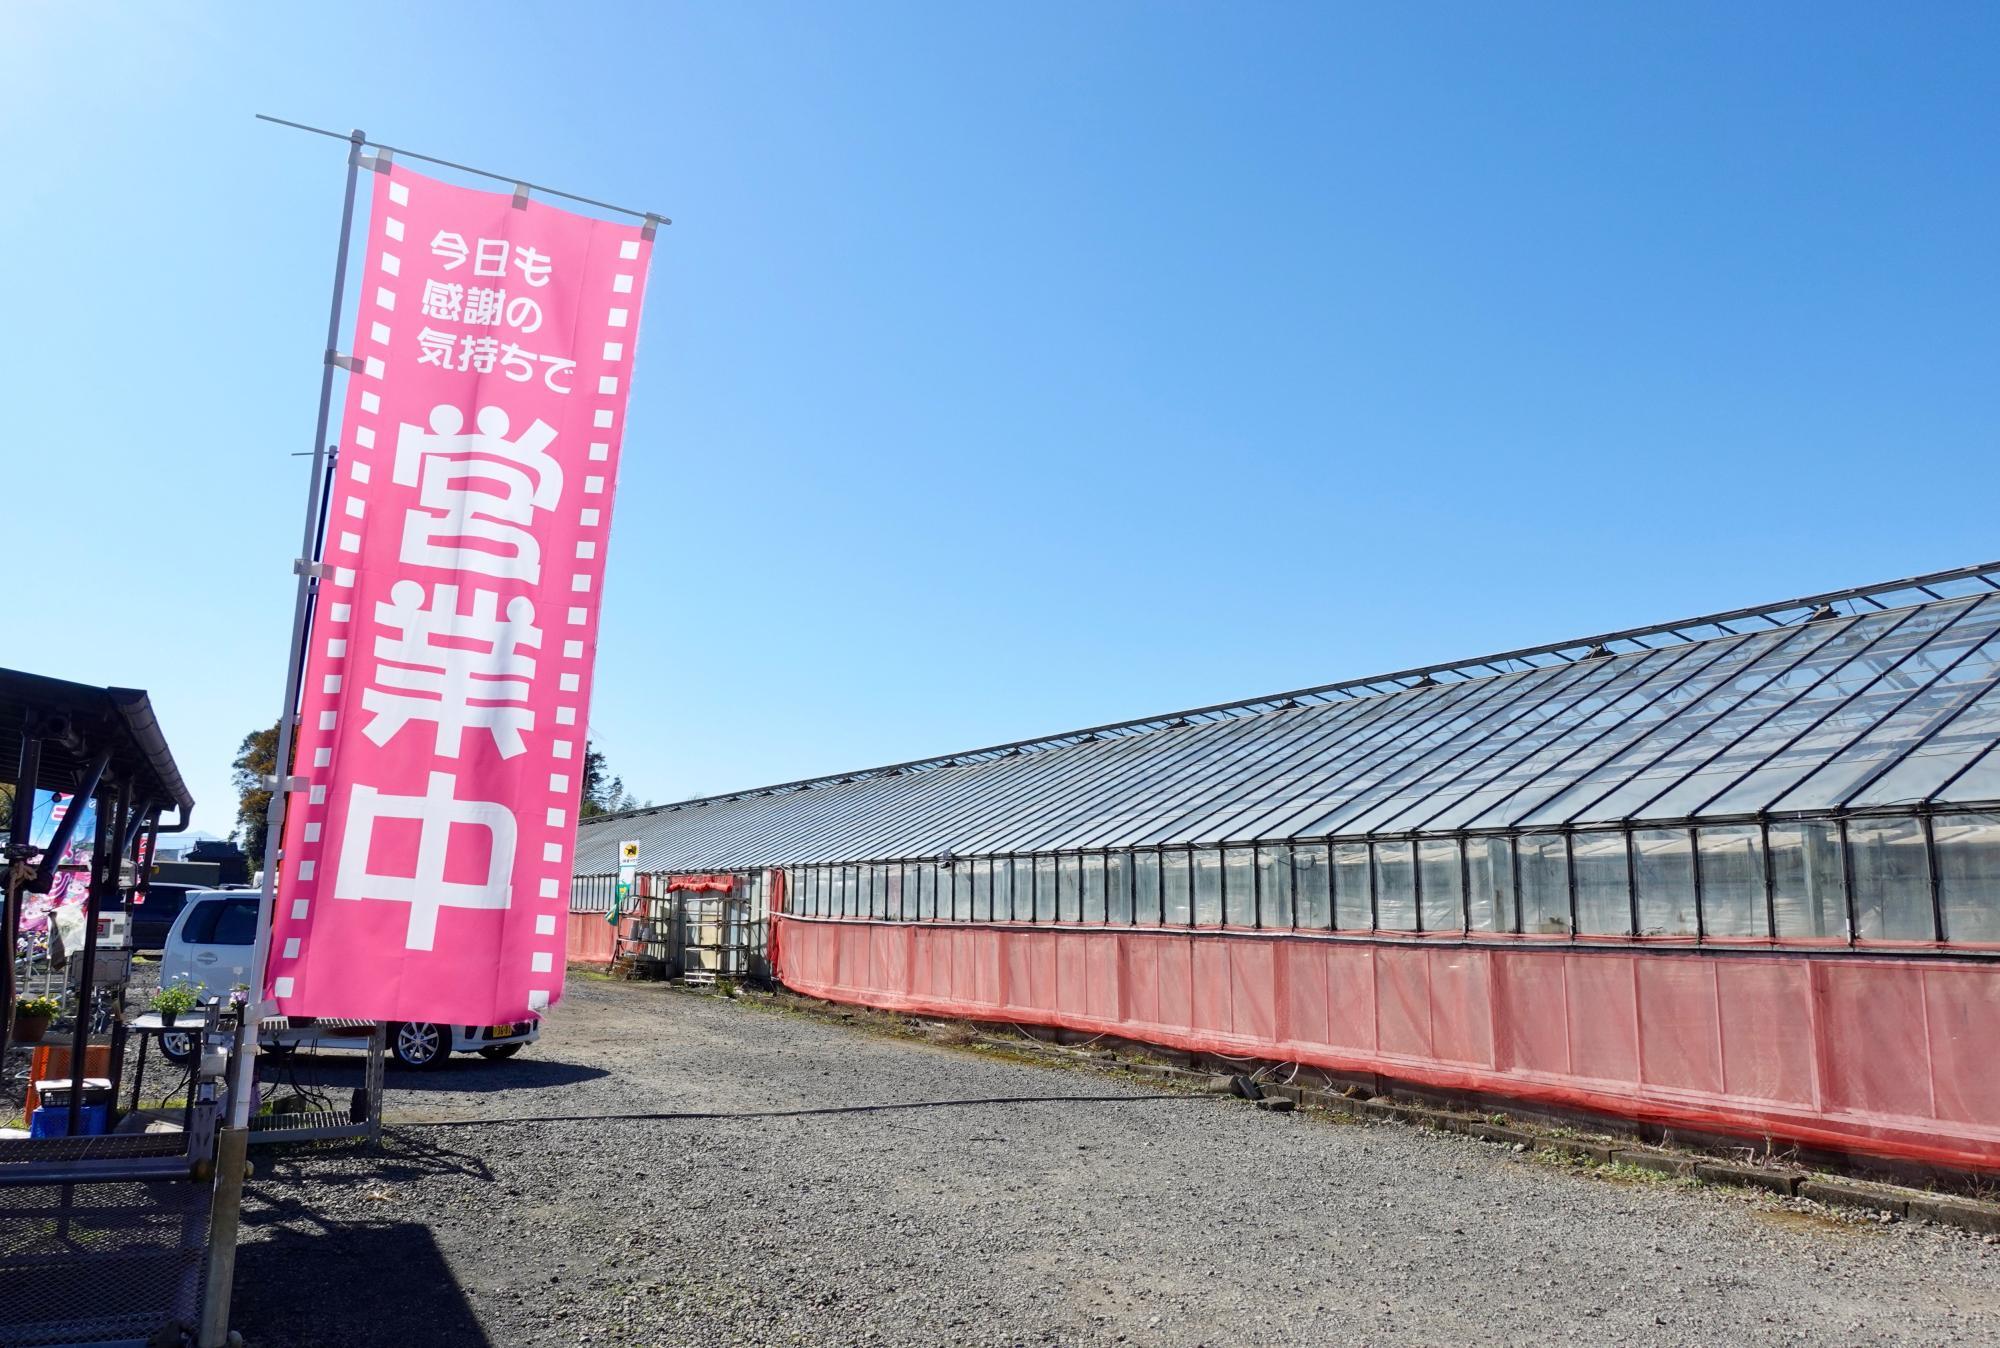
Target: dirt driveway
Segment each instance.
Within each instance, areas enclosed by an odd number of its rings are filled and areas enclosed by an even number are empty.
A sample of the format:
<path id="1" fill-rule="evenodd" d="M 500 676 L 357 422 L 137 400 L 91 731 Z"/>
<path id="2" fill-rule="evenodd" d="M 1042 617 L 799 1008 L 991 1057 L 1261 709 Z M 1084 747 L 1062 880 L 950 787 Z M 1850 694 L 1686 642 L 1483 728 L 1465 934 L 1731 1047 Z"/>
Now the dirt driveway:
<path id="1" fill-rule="evenodd" d="M 247 1205 L 236 1320 L 254 1348 L 620 1344 L 1294 1344 L 1359 1343 L 1819 1344 L 2000 1342 L 2000 1247 L 1952 1230 L 1872 1223 L 1727 1189 L 1609 1180 L 1552 1169 L 1497 1146 L 1395 1124 L 1356 1124 L 1268 1113 L 1214 1095 L 1148 1098 L 1150 1087 L 941 1047 L 717 998 L 577 975 L 543 1042 L 507 1064 L 460 1059 L 438 1073 L 390 1075 L 390 1135 L 382 1153 L 306 1152 L 262 1156 Z M 723 1114 L 722 1118 L 616 1119 L 601 1115 Z M 577 1121 L 504 1123 L 555 1114 Z"/>

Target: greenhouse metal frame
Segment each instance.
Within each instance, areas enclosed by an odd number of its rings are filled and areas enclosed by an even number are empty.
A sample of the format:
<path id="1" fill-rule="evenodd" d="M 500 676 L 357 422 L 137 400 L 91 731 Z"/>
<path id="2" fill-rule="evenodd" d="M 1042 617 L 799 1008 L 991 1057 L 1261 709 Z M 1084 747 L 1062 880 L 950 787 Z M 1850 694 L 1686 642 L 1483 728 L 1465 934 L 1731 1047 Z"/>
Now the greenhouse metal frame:
<path id="1" fill-rule="evenodd" d="M 794 914 L 896 921 L 1097 924 L 1294 931 L 1403 940 L 1527 938 L 1753 948 L 1864 946 L 1879 953 L 1993 959 L 2000 937 L 2000 562 L 1542 646 L 591 820 L 579 841 L 578 872 L 608 869 L 612 835 L 643 840 L 650 870 L 790 868 Z"/>

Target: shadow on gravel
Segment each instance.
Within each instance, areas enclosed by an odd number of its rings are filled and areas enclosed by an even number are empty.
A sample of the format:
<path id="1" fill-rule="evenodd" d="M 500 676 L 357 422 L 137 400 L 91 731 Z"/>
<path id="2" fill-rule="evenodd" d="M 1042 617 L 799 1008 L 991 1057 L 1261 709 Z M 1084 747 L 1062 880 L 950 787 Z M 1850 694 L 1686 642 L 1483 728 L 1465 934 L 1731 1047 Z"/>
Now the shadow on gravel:
<path id="1" fill-rule="evenodd" d="M 546 1059 L 518 1057 L 501 1063 L 458 1057 L 437 1068 L 422 1070 L 391 1069 L 387 1080 L 400 1090 L 480 1093 L 574 1085 L 611 1075 L 607 1069 Z"/>
<path id="2" fill-rule="evenodd" d="M 573 1085 L 611 1075 L 606 1069 L 539 1058 L 522 1057 L 496 1062 L 456 1055 L 438 1067 L 419 1070 L 404 1069 L 390 1062 L 385 1083 L 399 1091 L 446 1091 L 462 1093 L 485 1093 Z M 285 1059 L 274 1055 L 259 1062 L 259 1076 L 278 1084 L 293 1083 L 313 1087 L 347 1089 L 361 1085 L 364 1063 L 360 1057 L 298 1054 Z"/>
<path id="3" fill-rule="evenodd" d="M 300 1348 L 401 1348 L 420 1341 L 428 1348 L 490 1348 L 490 1343 L 428 1229 L 420 1224 L 390 1220 L 341 1222 L 311 1218 L 308 1226 L 268 1227 L 269 1213 L 248 1225 L 237 1262 L 232 1320 L 249 1343 Z"/>
<path id="4" fill-rule="evenodd" d="M 423 1140 L 400 1129 L 387 1129 L 382 1145 L 372 1150 L 358 1143 L 335 1143 L 320 1147 L 309 1145 L 274 1148 L 255 1157 L 259 1174 L 283 1182 L 301 1182 L 328 1188 L 378 1187 L 384 1182 L 401 1183 L 446 1176 L 487 1182 L 493 1178 L 490 1168 L 479 1157 Z M 247 1192 L 267 1223 L 296 1223 L 317 1221 L 315 1210 L 297 1201 L 272 1194 L 253 1180 Z M 320 1163 L 332 1158 L 357 1158 L 362 1169 L 345 1169 Z"/>

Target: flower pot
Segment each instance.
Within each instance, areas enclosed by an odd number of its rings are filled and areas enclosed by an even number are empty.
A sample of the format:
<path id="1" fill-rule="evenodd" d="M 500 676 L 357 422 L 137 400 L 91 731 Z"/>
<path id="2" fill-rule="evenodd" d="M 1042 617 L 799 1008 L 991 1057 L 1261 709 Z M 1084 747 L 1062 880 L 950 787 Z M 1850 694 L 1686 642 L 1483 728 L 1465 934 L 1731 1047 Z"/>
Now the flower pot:
<path id="1" fill-rule="evenodd" d="M 51 1019 L 48 1015 L 30 1015 L 26 1013 L 17 1012 L 14 1018 L 10 1037 L 12 1042 L 19 1044 L 28 1044 L 39 1043 L 45 1035 Z"/>
<path id="2" fill-rule="evenodd" d="M 178 1012 L 172 1009 L 160 1008 L 158 1012 L 162 1025 L 169 1028 L 175 1025 Z"/>

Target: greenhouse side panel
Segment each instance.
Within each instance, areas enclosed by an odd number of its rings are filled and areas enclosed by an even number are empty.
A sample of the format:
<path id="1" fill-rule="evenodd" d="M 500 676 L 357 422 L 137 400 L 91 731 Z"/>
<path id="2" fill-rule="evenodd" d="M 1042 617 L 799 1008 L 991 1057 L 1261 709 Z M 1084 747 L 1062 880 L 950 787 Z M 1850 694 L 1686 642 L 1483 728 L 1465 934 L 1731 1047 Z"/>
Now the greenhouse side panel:
<path id="1" fill-rule="evenodd" d="M 2000 1086 L 1982 1056 L 2000 1037 L 2000 968 L 1963 961 L 1821 954 L 1663 952 L 1634 948 L 1381 942 L 1246 932 L 1181 932 L 1125 928 L 978 927 L 785 917 L 783 981 L 803 994 L 886 1009 L 1108 1033 L 1179 1049 L 1301 1063 L 1408 1083 L 1888 1158 L 2000 1172 Z"/>

